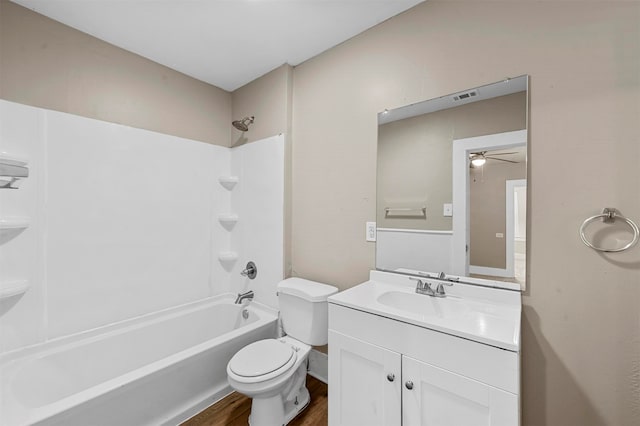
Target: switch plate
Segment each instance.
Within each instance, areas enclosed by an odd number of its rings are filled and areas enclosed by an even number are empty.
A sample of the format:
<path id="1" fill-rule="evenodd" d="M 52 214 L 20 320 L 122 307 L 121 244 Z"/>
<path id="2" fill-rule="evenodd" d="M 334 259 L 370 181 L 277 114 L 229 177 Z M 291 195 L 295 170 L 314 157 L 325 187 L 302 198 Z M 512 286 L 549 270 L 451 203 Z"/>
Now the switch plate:
<path id="1" fill-rule="evenodd" d="M 368 241 L 375 242 L 377 237 L 377 231 L 376 222 L 366 222 L 366 241 Z"/>
<path id="2" fill-rule="evenodd" d="M 496 238 L 504 238 L 504 237 L 503 233 L 496 233 Z"/>
<path id="3" fill-rule="evenodd" d="M 443 216 L 447 217 L 451 217 L 453 215 L 452 212 L 452 204 L 450 203 L 446 203 L 444 204 L 443 205 Z"/>

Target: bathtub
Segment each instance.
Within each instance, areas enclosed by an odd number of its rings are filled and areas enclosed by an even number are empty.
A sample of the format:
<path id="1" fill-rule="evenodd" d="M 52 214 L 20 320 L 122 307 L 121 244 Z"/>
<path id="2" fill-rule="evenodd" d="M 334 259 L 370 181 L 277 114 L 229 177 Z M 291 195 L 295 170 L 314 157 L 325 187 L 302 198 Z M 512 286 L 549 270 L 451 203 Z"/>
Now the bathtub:
<path id="1" fill-rule="evenodd" d="M 99 426 L 175 425 L 195 414 L 231 392 L 226 375 L 226 365 L 235 352 L 252 341 L 276 336 L 277 311 L 252 303 L 246 308 L 233 304 L 233 296 L 226 295 L 190 304 L 20 350 L 0 357 L 0 426 L 34 425 Z"/>

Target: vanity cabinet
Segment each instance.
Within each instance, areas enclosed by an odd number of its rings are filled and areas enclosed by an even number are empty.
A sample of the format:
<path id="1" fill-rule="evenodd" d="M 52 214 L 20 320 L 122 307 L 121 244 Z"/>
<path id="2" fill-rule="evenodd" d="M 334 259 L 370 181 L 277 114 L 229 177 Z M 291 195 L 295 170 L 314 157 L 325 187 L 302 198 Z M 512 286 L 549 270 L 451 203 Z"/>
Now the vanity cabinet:
<path id="1" fill-rule="evenodd" d="M 519 425 L 519 354 L 358 310 L 329 303 L 329 426 L 379 425 L 390 426 L 396 425 L 451 426 L 469 425 L 512 426 Z"/>

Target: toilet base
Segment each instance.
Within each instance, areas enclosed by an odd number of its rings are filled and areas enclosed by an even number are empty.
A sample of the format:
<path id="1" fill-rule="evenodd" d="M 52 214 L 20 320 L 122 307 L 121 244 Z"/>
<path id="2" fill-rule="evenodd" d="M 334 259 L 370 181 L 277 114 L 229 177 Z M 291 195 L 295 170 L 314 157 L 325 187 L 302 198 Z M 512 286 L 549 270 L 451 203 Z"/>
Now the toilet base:
<path id="1" fill-rule="evenodd" d="M 253 398 L 249 420 L 249 426 L 283 426 L 287 424 L 292 420 L 309 405 L 310 399 L 310 395 L 308 389 L 303 385 L 292 399 L 283 403 L 281 394 L 266 398 Z"/>
<path id="2" fill-rule="evenodd" d="M 288 424 L 292 420 L 308 406 L 310 402 L 310 395 L 308 390 L 305 385 L 300 391 L 295 400 L 289 401 L 285 404 L 285 424 Z"/>

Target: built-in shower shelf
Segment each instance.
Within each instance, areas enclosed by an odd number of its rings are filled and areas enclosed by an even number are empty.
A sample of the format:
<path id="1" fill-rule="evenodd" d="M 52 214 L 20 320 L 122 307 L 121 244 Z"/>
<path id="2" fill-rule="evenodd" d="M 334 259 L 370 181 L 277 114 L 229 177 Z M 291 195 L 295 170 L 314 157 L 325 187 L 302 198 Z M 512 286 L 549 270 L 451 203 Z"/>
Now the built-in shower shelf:
<path id="1" fill-rule="evenodd" d="M 218 219 L 220 223 L 226 226 L 232 226 L 239 221 L 239 216 L 236 214 L 230 213 L 226 213 L 228 214 L 220 214 L 218 215 Z"/>
<path id="2" fill-rule="evenodd" d="M 0 281 L 0 300 L 23 294 L 28 290 L 29 286 L 28 280 L 15 280 L 11 281 Z"/>
<path id="3" fill-rule="evenodd" d="M 27 164 L 27 160 L 10 155 L 5 152 L 0 152 L 0 164 L 16 166 L 24 166 Z"/>
<path id="4" fill-rule="evenodd" d="M 13 189 L 17 189 L 24 179 L 29 176 L 29 171 L 26 160 L 12 156 L 4 152 L 0 152 L 0 188 Z"/>
<path id="5" fill-rule="evenodd" d="M 21 217 L 10 218 L 0 219 L 0 244 L 1 244 L 10 240 L 16 236 L 28 227 L 30 222 L 29 218 Z"/>
<path id="6" fill-rule="evenodd" d="M 11 218 L 0 219 L 0 230 L 11 229 L 23 229 L 28 227 L 30 222 L 29 218 L 23 217 L 13 217 Z"/>
<path id="7" fill-rule="evenodd" d="M 218 257 L 218 259 L 222 262 L 235 262 L 238 258 L 238 253 L 233 251 L 222 251 L 224 252 L 219 252 Z"/>
<path id="8" fill-rule="evenodd" d="M 239 181 L 239 177 L 237 176 L 220 176 L 219 179 L 220 184 L 228 190 L 232 190 Z"/>

